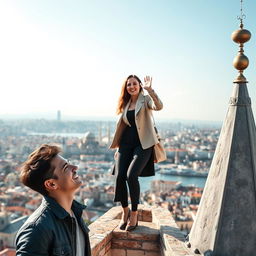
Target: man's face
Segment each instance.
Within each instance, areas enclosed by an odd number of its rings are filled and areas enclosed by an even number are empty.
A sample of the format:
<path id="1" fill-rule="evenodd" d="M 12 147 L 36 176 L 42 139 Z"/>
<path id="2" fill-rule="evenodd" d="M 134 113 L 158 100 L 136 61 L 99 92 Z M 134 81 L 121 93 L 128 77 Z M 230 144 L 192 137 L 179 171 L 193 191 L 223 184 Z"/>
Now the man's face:
<path id="1" fill-rule="evenodd" d="M 52 159 L 51 164 L 54 168 L 55 167 L 53 175 L 57 177 L 54 179 L 54 183 L 55 183 L 59 191 L 68 192 L 73 192 L 79 188 L 81 186 L 82 182 L 76 172 L 77 172 L 78 167 L 69 163 L 66 159 L 59 155 L 57 155 Z"/>

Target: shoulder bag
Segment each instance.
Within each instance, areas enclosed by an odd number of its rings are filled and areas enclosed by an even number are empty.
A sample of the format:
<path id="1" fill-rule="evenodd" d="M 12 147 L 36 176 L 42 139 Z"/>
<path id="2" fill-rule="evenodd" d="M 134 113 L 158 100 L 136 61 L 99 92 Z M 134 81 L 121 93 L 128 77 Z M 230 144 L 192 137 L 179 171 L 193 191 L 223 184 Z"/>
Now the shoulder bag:
<path id="1" fill-rule="evenodd" d="M 156 127 L 154 118 L 152 113 L 151 113 L 153 121 L 154 129 L 159 142 L 156 145 L 155 143 L 153 150 L 154 148 L 154 162 L 157 163 L 164 161 L 167 159 L 165 149 L 164 151 L 164 147 L 161 140 L 160 136 Z"/>

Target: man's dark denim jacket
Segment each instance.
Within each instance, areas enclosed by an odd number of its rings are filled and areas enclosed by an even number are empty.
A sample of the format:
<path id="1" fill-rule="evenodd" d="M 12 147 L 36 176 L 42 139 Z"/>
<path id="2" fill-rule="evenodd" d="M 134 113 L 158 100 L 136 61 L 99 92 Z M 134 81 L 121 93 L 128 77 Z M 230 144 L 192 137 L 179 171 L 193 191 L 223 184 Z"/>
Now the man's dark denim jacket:
<path id="1" fill-rule="evenodd" d="M 51 256 L 55 255 L 70 256 L 76 256 L 76 240 L 75 242 L 76 226 L 75 221 L 66 210 L 61 207 L 55 200 L 49 197 L 44 197 L 42 203 L 39 207 L 29 218 L 19 230 L 16 237 L 16 256 Z M 86 207 L 73 200 L 72 209 L 83 232 L 85 237 L 85 256 L 90 256 L 91 254 L 88 234 L 89 230 L 82 219 L 82 211 Z"/>

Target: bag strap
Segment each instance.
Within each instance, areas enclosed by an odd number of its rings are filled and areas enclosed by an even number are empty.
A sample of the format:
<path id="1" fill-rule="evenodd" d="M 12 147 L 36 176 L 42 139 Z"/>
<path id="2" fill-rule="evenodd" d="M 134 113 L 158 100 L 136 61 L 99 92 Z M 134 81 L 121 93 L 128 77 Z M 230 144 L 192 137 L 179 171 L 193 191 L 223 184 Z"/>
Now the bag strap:
<path id="1" fill-rule="evenodd" d="M 157 131 L 155 120 L 151 109 L 150 111 L 153 123 L 154 128 L 157 135 L 159 136 L 158 133 L 158 129 Z M 143 101 L 146 102 L 145 100 Z M 145 95 L 144 98 L 145 99 Z"/>
<path id="2" fill-rule="evenodd" d="M 151 110 L 151 115 L 153 120 L 153 124 L 155 128 L 156 127 L 155 120 L 152 112 Z"/>
<path id="3" fill-rule="evenodd" d="M 158 138 L 159 142 L 161 140 L 159 135 L 158 130 L 156 126 L 155 120 L 152 112 L 151 113 L 151 114 L 153 122 L 154 129 Z"/>
<path id="4" fill-rule="evenodd" d="M 157 131 L 155 120 L 151 109 L 151 114 L 153 122 L 153 125 L 156 131 L 156 133 L 158 133 L 158 129 Z"/>

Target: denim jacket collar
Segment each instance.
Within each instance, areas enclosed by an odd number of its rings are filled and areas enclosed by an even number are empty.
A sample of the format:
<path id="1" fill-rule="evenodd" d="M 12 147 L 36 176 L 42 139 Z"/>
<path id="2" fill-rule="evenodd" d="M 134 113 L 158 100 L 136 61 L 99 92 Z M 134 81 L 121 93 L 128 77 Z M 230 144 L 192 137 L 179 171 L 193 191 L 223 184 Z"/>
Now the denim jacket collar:
<path id="1" fill-rule="evenodd" d="M 66 218 L 66 217 L 70 216 L 68 212 L 56 202 L 56 200 L 48 196 L 44 196 L 43 199 L 42 204 L 47 207 L 49 207 L 56 216 L 57 218 L 62 219 Z M 82 212 L 86 207 L 86 206 L 81 204 L 74 200 L 72 203 L 72 207 L 71 208 L 76 216 L 80 218 L 82 214 Z"/>

